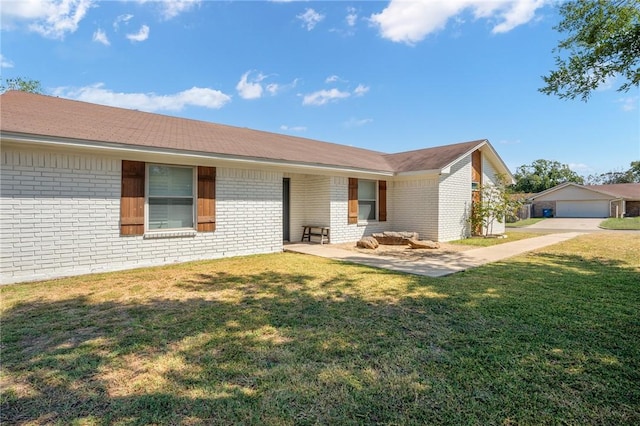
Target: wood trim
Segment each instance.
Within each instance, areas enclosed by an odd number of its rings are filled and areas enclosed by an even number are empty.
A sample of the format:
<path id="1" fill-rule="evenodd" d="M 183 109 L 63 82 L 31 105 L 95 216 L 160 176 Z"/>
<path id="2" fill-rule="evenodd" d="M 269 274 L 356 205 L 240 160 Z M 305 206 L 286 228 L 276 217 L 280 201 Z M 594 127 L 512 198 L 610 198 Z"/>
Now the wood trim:
<path id="1" fill-rule="evenodd" d="M 378 221 L 382 222 L 387 221 L 387 195 L 386 197 L 387 189 L 387 182 L 381 179 L 378 183 Z"/>
<path id="2" fill-rule="evenodd" d="M 480 150 L 477 150 L 472 153 L 472 174 L 471 178 L 472 182 L 477 182 L 482 185 L 482 156 Z"/>
<path id="3" fill-rule="evenodd" d="M 145 193 L 145 162 L 122 160 L 121 200 L 120 225 L 120 235 L 144 235 L 144 215 Z"/>
<path id="4" fill-rule="evenodd" d="M 358 178 L 349 178 L 348 183 L 348 224 L 358 224 Z"/>
<path id="5" fill-rule="evenodd" d="M 210 167 L 198 166 L 198 177 L 197 190 L 198 194 L 197 205 L 197 232 L 214 232 L 216 228 L 215 207 L 216 167 Z"/>

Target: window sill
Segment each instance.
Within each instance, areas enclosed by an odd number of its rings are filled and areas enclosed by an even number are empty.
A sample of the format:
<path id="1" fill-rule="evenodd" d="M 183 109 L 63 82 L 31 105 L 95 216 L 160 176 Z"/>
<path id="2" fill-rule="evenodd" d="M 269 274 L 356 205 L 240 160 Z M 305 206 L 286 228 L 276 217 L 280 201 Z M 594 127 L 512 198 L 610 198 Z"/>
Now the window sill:
<path id="1" fill-rule="evenodd" d="M 171 231 L 146 231 L 143 237 L 145 239 L 154 239 L 173 238 L 194 237 L 198 234 L 196 230 L 175 230 Z"/>
<path id="2" fill-rule="evenodd" d="M 357 226 L 366 226 L 372 224 L 376 224 L 380 221 L 376 220 L 368 220 L 364 221 L 358 221 Z"/>

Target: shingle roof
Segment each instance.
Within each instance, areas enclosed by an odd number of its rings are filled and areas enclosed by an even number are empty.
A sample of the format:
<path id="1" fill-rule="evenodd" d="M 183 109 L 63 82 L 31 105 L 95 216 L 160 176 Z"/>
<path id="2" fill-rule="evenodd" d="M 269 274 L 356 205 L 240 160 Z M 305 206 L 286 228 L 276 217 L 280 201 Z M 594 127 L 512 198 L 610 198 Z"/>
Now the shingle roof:
<path id="1" fill-rule="evenodd" d="M 612 195 L 619 198 L 624 198 L 630 200 L 640 200 L 640 183 L 628 183 L 624 184 L 619 184 L 597 185 L 589 185 L 583 186 L 588 189 L 592 189 L 600 192 Z"/>
<path id="2" fill-rule="evenodd" d="M 396 154 L 389 154 L 353 147 L 303 138 L 139 111 L 113 107 L 18 91 L 10 91 L 0 95 L 0 131 L 10 133 L 112 144 L 121 144 L 135 146 L 270 160 L 316 165 L 353 168 L 379 172 L 397 172 L 441 169 L 484 141 L 475 141 Z"/>
<path id="3" fill-rule="evenodd" d="M 473 141 L 437 147 L 384 155 L 387 161 L 396 172 L 405 172 L 440 169 L 452 163 L 466 153 L 472 151 L 479 145 L 485 142 L 485 140 L 477 140 Z"/>

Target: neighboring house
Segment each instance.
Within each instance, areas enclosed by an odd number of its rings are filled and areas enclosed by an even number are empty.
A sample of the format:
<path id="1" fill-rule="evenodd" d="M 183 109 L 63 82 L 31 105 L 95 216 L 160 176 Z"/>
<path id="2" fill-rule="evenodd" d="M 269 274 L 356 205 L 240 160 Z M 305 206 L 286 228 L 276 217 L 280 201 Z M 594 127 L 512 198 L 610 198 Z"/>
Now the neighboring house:
<path id="1" fill-rule="evenodd" d="M 543 212 L 546 210 L 555 217 L 599 218 L 640 216 L 640 183 L 600 185 L 583 185 L 567 182 L 554 187 L 529 197 L 532 204 L 532 217 L 543 217 Z"/>
<path id="2" fill-rule="evenodd" d="M 290 136 L 99 105 L 22 92 L 11 91 L 0 96 L 1 178 L 1 265 L 3 283 L 223 257 L 283 251 L 283 241 L 300 241 L 304 224 L 329 226 L 331 243 L 355 241 L 366 235 L 387 230 L 419 232 L 422 239 L 447 241 L 470 236 L 468 218 L 475 186 L 492 184 L 500 173 L 513 182 L 513 176 L 486 139 L 395 154 L 389 154 Z M 503 223 L 494 231 L 503 232 Z"/>

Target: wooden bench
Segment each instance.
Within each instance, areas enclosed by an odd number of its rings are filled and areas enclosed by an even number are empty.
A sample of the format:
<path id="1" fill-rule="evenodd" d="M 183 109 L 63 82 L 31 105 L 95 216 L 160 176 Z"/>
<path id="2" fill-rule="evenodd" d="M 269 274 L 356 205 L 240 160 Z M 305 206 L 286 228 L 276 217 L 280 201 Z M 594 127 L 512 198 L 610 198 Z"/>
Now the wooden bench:
<path id="1" fill-rule="evenodd" d="M 330 243 L 330 228 L 325 226 L 309 225 L 303 225 L 303 229 L 302 242 L 306 241 L 311 242 L 311 237 L 313 236 L 320 237 L 320 244 L 324 244 L 324 242 Z"/>

